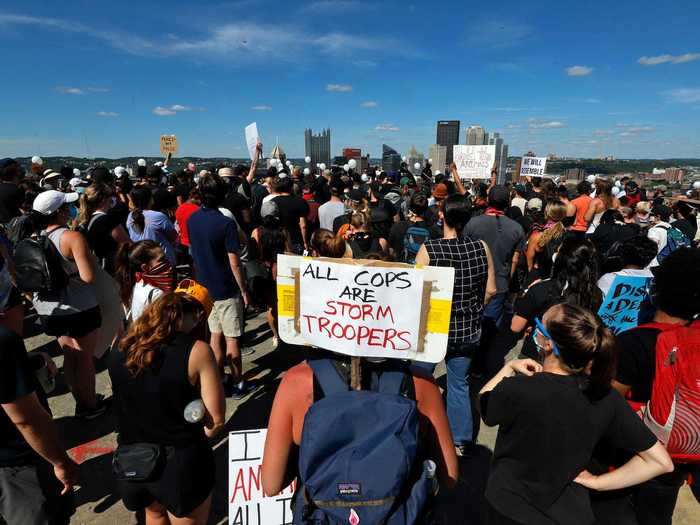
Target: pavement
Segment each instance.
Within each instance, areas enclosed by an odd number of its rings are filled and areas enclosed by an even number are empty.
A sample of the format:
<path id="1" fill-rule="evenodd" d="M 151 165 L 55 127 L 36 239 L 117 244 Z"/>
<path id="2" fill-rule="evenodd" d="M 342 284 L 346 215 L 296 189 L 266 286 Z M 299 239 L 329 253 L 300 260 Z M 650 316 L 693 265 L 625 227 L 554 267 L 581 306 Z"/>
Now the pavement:
<path id="1" fill-rule="evenodd" d="M 109 414 L 89 422 L 73 418 L 74 402 L 60 374 L 56 388 L 49 400 L 51 409 L 69 453 L 81 466 L 81 482 L 74 494 L 76 510 L 70 523 L 85 524 L 129 525 L 144 522 L 125 508 L 116 494 L 111 469 L 111 454 L 116 446 L 113 416 Z M 254 349 L 254 353 L 243 358 L 246 377 L 256 381 L 261 385 L 246 398 L 238 401 L 226 399 L 226 429 L 214 443 L 217 482 L 214 493 L 210 524 L 224 524 L 228 522 L 227 481 L 228 431 L 265 428 L 273 399 L 282 374 L 289 368 L 304 359 L 302 350 L 284 346 L 273 351 L 270 333 L 263 315 L 248 320 L 246 329 L 247 347 Z M 496 429 L 481 425 L 478 441 L 480 445 L 472 458 L 460 460 L 461 481 L 453 491 L 441 491 L 440 497 L 441 519 L 442 523 L 480 523 L 480 510 L 478 504 L 484 489 L 492 450 L 496 436 Z M 673 522 L 677 525 L 697 524 L 699 507 L 686 485 L 681 491 Z M 25 338 L 28 350 L 48 351 L 61 369 L 62 358 L 55 340 L 42 334 Z M 98 366 L 97 391 L 110 397 L 111 387 L 107 372 L 102 365 Z M 435 369 L 439 384 L 444 387 L 444 364 Z M 28 335 L 35 326 L 29 318 Z"/>

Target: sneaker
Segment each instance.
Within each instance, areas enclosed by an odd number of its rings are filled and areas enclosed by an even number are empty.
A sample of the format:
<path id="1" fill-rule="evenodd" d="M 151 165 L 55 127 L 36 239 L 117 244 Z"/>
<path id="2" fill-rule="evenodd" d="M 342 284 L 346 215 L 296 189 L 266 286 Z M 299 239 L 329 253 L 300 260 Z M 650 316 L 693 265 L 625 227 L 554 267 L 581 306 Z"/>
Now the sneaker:
<path id="1" fill-rule="evenodd" d="M 455 446 L 456 453 L 458 457 L 473 457 L 476 451 L 475 449 L 476 445 L 471 442 L 467 442 L 462 444 Z"/>
<path id="2" fill-rule="evenodd" d="M 244 398 L 255 390 L 256 386 L 253 382 L 247 381 L 244 382 L 242 387 L 238 387 L 237 385 L 233 385 L 230 389 L 229 397 L 235 400 L 239 400 Z"/>
<path id="3" fill-rule="evenodd" d="M 277 349 L 279 346 L 280 342 L 278 337 L 277 336 L 273 336 L 272 339 L 272 343 L 273 349 Z"/>
<path id="4" fill-rule="evenodd" d="M 255 349 L 250 347 L 246 347 L 241 350 L 241 355 L 242 357 L 246 357 L 251 355 L 255 353 Z"/>
<path id="5" fill-rule="evenodd" d="M 96 397 L 97 404 L 92 408 L 88 408 L 76 403 L 75 417 L 87 420 L 92 420 L 104 414 L 109 408 L 111 403 L 101 394 L 97 394 Z"/>

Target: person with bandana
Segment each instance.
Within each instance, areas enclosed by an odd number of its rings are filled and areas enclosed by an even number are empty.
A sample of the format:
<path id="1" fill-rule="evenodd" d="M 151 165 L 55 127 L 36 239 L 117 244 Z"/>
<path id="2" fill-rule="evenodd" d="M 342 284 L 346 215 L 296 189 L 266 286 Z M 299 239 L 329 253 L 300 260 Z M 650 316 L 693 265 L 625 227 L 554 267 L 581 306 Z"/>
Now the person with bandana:
<path id="1" fill-rule="evenodd" d="M 175 276 L 173 267 L 166 258 L 164 250 L 155 241 L 145 240 L 136 243 L 132 246 L 122 245 L 117 256 L 116 276 L 120 287 L 120 294 L 122 302 L 130 312 L 129 319 L 133 322 L 139 318 L 148 305 L 156 301 L 160 296 L 170 292 L 174 289 Z"/>

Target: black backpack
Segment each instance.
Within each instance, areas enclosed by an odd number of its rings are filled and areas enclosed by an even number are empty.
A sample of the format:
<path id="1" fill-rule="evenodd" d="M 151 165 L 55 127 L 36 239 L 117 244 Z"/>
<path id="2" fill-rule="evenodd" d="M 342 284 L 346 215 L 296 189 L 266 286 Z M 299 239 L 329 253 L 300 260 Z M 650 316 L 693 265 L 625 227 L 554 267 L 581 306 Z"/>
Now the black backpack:
<path id="1" fill-rule="evenodd" d="M 16 267 L 16 283 L 19 290 L 25 293 L 38 293 L 40 297 L 56 294 L 67 287 L 69 277 L 66 273 L 61 263 L 61 255 L 56 247 L 48 237 L 49 232 L 43 232 L 37 236 L 23 239 L 15 246 L 14 260 Z"/>

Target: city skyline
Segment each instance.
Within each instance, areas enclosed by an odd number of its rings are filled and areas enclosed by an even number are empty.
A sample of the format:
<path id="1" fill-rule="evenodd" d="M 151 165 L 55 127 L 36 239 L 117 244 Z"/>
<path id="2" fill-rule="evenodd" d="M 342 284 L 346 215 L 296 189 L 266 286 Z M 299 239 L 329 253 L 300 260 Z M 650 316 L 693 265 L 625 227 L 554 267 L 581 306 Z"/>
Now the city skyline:
<path id="1" fill-rule="evenodd" d="M 0 106 L 6 125 L 0 133 L 0 156 L 63 155 L 112 158 L 133 155 L 157 155 L 160 134 L 177 134 L 181 156 L 245 157 L 244 126 L 256 120 L 267 152 L 279 141 L 291 158 L 304 156 L 303 129 L 333 129 L 334 145 L 358 148 L 378 159 L 385 143 L 404 153 L 413 145 L 425 153 L 435 142 L 435 122 L 446 117 L 468 125 L 476 123 L 506 139 L 514 156 L 529 151 L 570 157 L 669 158 L 700 156 L 700 52 L 694 28 L 700 9 L 696 1 L 668 6 L 649 1 L 592 2 L 574 6 L 544 3 L 531 5 L 505 0 L 494 6 L 466 6 L 454 0 L 435 5 L 389 1 L 376 4 L 355 0 L 316 0 L 278 5 L 266 0 L 241 0 L 202 5 L 174 0 L 164 9 L 140 3 L 137 15 L 132 3 L 103 4 L 77 1 L 58 4 L 26 0 L 5 0 L 0 10 L 8 76 Z M 436 31 L 405 32 L 406 26 L 440 28 Z M 649 39 L 647 29 L 673 38 Z M 362 24 L 343 24 L 341 20 L 362 20 Z"/>

